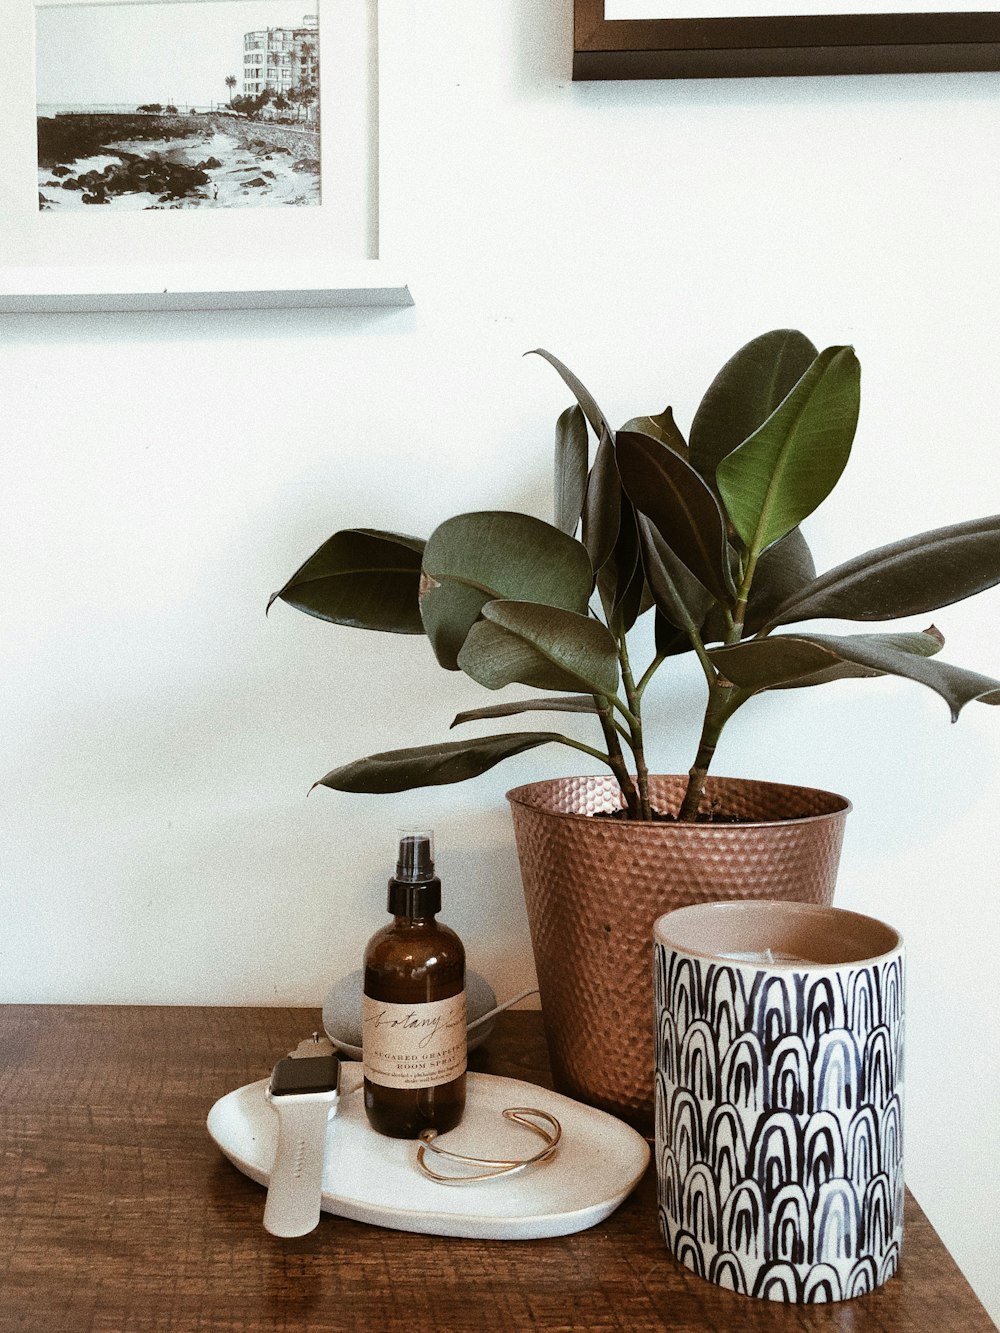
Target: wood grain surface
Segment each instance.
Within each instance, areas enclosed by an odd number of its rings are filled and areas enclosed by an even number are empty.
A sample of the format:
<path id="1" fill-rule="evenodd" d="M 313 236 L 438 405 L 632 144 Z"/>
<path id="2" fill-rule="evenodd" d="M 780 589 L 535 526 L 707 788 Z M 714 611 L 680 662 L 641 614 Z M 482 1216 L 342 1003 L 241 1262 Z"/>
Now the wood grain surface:
<path id="1" fill-rule="evenodd" d="M 284 1009 L 0 1006 L 0 1329 L 32 1333 L 297 1330 L 484 1333 L 488 1330 L 671 1330 L 718 1333 L 827 1329 L 892 1333 L 982 1333 L 995 1328 L 917 1205 L 908 1195 L 903 1270 L 882 1291 L 836 1306 L 783 1307 L 736 1296 L 707 1284 L 673 1262 L 658 1236 L 652 1171 L 618 1211 L 592 1230 L 551 1240 L 492 1242 L 410 1235 L 324 1215 L 317 1230 L 301 1240 L 276 1240 L 261 1229 L 264 1191 L 225 1161 L 205 1131 L 206 1112 L 220 1095 L 267 1075 L 276 1060 L 320 1024 L 317 1011 Z M 539 1014 L 508 1012 L 472 1063 L 477 1069 L 550 1084 Z"/>

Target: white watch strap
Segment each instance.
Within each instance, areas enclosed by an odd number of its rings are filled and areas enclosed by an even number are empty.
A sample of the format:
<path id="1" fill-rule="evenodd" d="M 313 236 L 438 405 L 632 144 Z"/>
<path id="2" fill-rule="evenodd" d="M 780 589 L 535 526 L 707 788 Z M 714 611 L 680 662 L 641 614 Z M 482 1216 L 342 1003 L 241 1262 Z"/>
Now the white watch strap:
<path id="1" fill-rule="evenodd" d="M 331 1102 L 292 1102 L 276 1097 L 271 1101 L 278 1113 L 278 1146 L 269 1184 L 263 1220 L 266 1231 L 280 1237 L 293 1237 L 307 1234 L 317 1226 L 320 1216 L 326 1131 Z"/>

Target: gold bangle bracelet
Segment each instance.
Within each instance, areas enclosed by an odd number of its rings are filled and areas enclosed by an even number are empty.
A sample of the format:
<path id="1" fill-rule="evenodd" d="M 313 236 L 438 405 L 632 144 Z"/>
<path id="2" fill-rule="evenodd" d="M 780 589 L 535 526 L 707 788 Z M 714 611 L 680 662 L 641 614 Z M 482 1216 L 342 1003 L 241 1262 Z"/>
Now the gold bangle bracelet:
<path id="1" fill-rule="evenodd" d="M 544 1140 L 545 1146 L 533 1155 L 526 1158 L 507 1160 L 482 1158 L 460 1154 L 443 1147 L 437 1141 L 437 1130 L 425 1129 L 419 1136 L 420 1142 L 417 1152 L 417 1162 L 420 1169 L 427 1177 L 441 1184 L 456 1185 L 480 1182 L 514 1174 L 534 1165 L 539 1165 L 552 1159 L 562 1134 L 560 1122 L 552 1115 L 536 1108 L 514 1107 L 503 1110 L 504 1118 L 528 1128 Z M 447 1175 L 434 1170 L 426 1161 L 427 1151 L 464 1167 L 480 1167 L 486 1169 L 474 1174 Z"/>

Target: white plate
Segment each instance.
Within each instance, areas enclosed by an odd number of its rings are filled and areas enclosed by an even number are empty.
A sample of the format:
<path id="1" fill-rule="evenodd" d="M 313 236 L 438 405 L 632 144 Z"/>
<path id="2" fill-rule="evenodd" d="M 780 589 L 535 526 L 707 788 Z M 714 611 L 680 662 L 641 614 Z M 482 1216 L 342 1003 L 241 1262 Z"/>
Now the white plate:
<path id="1" fill-rule="evenodd" d="M 416 1165 L 416 1142 L 383 1137 L 370 1129 L 363 1106 L 361 1064 L 344 1062 L 341 1069 L 341 1096 L 337 1115 L 328 1124 L 322 1203 L 324 1211 L 359 1221 L 411 1232 L 486 1239 L 529 1239 L 574 1233 L 597 1224 L 617 1208 L 639 1182 L 650 1159 L 648 1144 L 636 1131 L 608 1114 L 532 1084 L 482 1073 L 468 1073 L 466 1110 L 460 1126 L 440 1138 L 441 1145 L 465 1154 L 506 1159 L 531 1155 L 544 1145 L 538 1135 L 501 1117 L 505 1107 L 535 1107 L 554 1115 L 562 1124 L 562 1138 L 554 1160 L 509 1177 L 463 1186 L 440 1185 L 424 1177 Z M 253 1180 L 267 1185 L 277 1146 L 277 1113 L 265 1098 L 266 1079 L 224 1095 L 211 1109 L 207 1123 L 209 1133 L 226 1157 Z"/>

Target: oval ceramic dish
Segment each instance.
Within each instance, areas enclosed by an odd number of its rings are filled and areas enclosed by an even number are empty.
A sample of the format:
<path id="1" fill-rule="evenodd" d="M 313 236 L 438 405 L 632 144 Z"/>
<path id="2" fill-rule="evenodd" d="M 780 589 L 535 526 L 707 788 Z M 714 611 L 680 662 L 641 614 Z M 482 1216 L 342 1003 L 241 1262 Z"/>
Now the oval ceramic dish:
<path id="1" fill-rule="evenodd" d="M 400 1230 L 438 1235 L 487 1239 L 530 1239 L 574 1233 L 597 1224 L 617 1208 L 641 1179 L 650 1158 L 649 1146 L 637 1132 L 608 1114 L 532 1084 L 482 1073 L 468 1073 L 466 1112 L 460 1125 L 439 1140 L 454 1152 L 493 1158 L 525 1157 L 537 1151 L 540 1140 L 528 1130 L 503 1118 L 502 1111 L 510 1107 L 538 1107 L 559 1119 L 563 1134 L 554 1160 L 514 1175 L 480 1183 L 455 1186 L 437 1184 L 423 1176 L 416 1164 L 416 1141 L 385 1138 L 370 1129 L 363 1106 L 361 1065 L 346 1062 L 342 1065 L 340 1109 L 329 1122 L 321 1209 L 343 1217 Z M 224 1095 L 211 1109 L 207 1122 L 210 1135 L 230 1162 L 259 1184 L 268 1182 L 276 1151 L 278 1117 L 265 1098 L 266 1079 Z"/>

